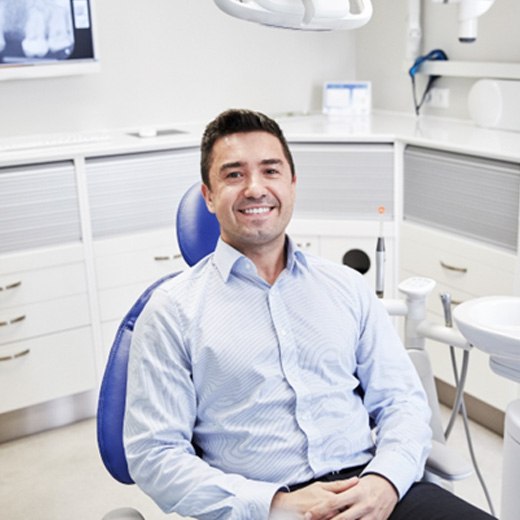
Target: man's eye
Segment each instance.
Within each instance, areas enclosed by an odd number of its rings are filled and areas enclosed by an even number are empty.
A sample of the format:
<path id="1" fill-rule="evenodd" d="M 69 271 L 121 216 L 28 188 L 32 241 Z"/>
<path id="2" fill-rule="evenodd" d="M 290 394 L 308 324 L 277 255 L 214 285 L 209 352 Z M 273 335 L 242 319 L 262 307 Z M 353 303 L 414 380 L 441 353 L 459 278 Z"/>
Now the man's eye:
<path id="1" fill-rule="evenodd" d="M 271 169 L 267 169 L 266 172 L 269 175 L 274 175 L 278 173 L 278 170 L 273 168 L 269 168 Z"/>
<path id="2" fill-rule="evenodd" d="M 230 179 L 236 179 L 240 177 L 241 175 L 241 173 L 239 172 L 229 172 L 226 177 Z"/>

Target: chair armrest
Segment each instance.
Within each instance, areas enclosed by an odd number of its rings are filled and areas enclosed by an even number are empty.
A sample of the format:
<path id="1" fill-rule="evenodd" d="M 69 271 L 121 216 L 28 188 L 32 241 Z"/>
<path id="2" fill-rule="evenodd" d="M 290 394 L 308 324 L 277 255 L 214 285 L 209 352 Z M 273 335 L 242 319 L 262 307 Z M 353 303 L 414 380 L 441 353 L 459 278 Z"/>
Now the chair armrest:
<path id="1" fill-rule="evenodd" d="M 471 465 L 465 458 L 452 448 L 440 442 L 432 440 L 432 449 L 426 463 L 426 470 L 439 477 L 445 480 L 454 481 L 467 478 L 473 474 L 473 469 Z"/>

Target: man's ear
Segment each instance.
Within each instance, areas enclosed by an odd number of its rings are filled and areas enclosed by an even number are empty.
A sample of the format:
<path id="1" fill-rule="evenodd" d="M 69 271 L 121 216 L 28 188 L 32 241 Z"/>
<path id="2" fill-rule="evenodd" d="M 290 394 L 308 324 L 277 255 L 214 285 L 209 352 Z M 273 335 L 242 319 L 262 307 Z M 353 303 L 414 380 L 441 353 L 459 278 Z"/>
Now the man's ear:
<path id="1" fill-rule="evenodd" d="M 212 213 L 215 213 L 214 206 L 212 198 L 212 196 L 210 188 L 204 183 L 202 183 L 201 187 L 201 191 L 205 201 L 208 211 Z"/>

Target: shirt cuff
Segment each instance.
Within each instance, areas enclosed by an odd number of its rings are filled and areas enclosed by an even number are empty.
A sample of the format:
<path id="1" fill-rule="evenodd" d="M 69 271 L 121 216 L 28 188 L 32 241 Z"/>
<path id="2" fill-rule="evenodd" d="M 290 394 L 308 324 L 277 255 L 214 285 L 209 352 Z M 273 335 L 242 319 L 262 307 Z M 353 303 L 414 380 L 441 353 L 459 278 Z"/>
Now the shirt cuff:
<path id="1" fill-rule="evenodd" d="M 250 520 L 251 518 L 268 520 L 270 514 L 271 504 L 276 492 L 285 490 L 287 486 L 277 483 L 270 483 L 259 481 L 255 481 L 247 480 L 237 491 L 237 495 L 240 503 L 247 504 L 239 518 L 246 520 Z"/>
<path id="2" fill-rule="evenodd" d="M 419 470 L 416 464 L 411 461 L 401 453 L 392 451 L 382 452 L 377 454 L 361 473 L 361 476 L 369 474 L 377 474 L 385 478 L 393 485 L 397 492 L 400 500 L 402 499 L 414 482 L 420 477 Z"/>

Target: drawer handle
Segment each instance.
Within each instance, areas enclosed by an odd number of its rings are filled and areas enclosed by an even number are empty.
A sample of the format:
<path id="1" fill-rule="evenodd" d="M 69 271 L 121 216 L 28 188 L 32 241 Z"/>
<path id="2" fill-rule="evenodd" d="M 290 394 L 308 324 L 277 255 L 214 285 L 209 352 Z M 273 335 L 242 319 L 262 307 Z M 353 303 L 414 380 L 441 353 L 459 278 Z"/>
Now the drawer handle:
<path id="1" fill-rule="evenodd" d="M 440 261 L 440 264 L 444 269 L 456 272 L 463 273 L 467 273 L 468 269 L 463 267 L 459 267 L 453 266 L 447 264 L 442 261 Z"/>
<path id="2" fill-rule="evenodd" d="M 7 326 L 18 323 L 25 320 L 26 319 L 26 315 L 21 315 L 17 317 L 9 320 L 7 321 L 0 321 L 0 327 Z"/>
<path id="3" fill-rule="evenodd" d="M 171 256 L 165 255 L 159 255 L 154 257 L 154 260 L 157 261 L 165 261 L 176 260 L 182 258 L 182 255 L 179 253 Z"/>
<path id="4" fill-rule="evenodd" d="M 10 361 L 26 356 L 30 353 L 30 349 L 26 349 L 22 351 L 21 351 L 10 356 L 4 356 L 0 357 L 0 362 L 5 362 Z"/>
<path id="5" fill-rule="evenodd" d="M 11 290 L 21 286 L 22 284 L 21 280 L 4 286 L 0 286 L 0 291 L 9 290 Z"/>

